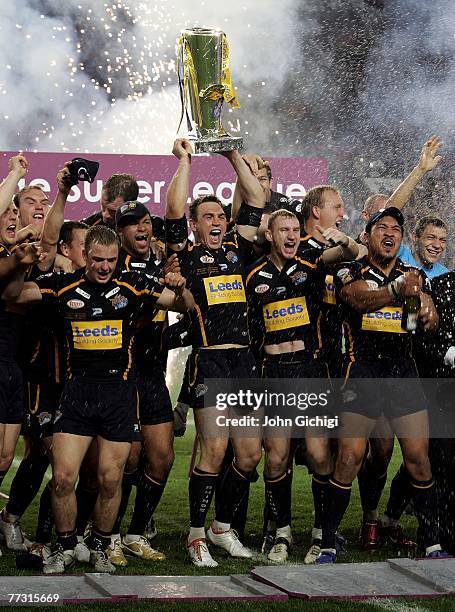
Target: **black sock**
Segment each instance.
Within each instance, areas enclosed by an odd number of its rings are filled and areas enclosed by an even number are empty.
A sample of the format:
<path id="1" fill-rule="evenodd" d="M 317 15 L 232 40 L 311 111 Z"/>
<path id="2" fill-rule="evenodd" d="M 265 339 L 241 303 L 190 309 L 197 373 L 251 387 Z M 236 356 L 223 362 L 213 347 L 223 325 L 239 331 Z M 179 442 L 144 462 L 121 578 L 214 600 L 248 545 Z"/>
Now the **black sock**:
<path id="1" fill-rule="evenodd" d="M 383 473 L 379 473 L 372 462 L 367 459 L 366 458 L 357 476 L 362 508 L 364 515 L 365 513 L 377 510 L 382 493 L 387 480 L 387 470 Z"/>
<path id="2" fill-rule="evenodd" d="M 61 544 L 64 550 L 73 550 L 77 544 L 77 535 L 76 530 L 69 532 L 57 532 L 57 541 L 56 539 L 57 544 Z"/>
<path id="3" fill-rule="evenodd" d="M 238 534 L 240 540 L 243 540 L 244 537 L 249 503 L 249 495 L 250 489 L 249 486 L 244 497 L 234 513 L 231 524 L 232 529 L 234 529 Z"/>
<path id="4" fill-rule="evenodd" d="M 22 460 L 12 481 L 9 496 L 9 500 L 6 506 L 6 511 L 12 515 L 22 516 L 32 502 L 39 490 L 43 481 L 47 468 L 49 465 L 49 461 L 46 455 L 37 456 L 31 455 Z M 0 485 L 5 473 L 0 472 Z"/>
<path id="5" fill-rule="evenodd" d="M 436 497 L 436 490 L 433 479 L 426 481 L 417 481 L 411 478 L 410 483 L 410 488 L 414 505 L 415 512 L 419 523 L 419 531 L 423 537 L 424 546 L 429 547 L 440 543 L 439 530 L 438 506 Z"/>
<path id="6" fill-rule="evenodd" d="M 411 483 L 411 479 L 409 474 L 404 465 L 402 464 L 393 479 L 391 484 L 389 498 L 385 512 L 386 516 L 394 520 L 398 521 L 401 517 L 412 496 Z"/>
<path id="7" fill-rule="evenodd" d="M 291 486 L 292 482 L 287 471 L 279 477 L 274 479 L 269 479 L 264 476 L 266 503 L 276 523 L 276 527 L 280 528 L 291 524 Z"/>
<path id="8" fill-rule="evenodd" d="M 226 471 L 217 493 L 216 502 L 216 511 L 215 516 L 217 521 L 225 523 L 231 524 L 234 515 L 249 489 L 251 473 L 245 472 L 239 468 L 232 462 L 231 466 Z"/>
<path id="9" fill-rule="evenodd" d="M 87 541 L 87 545 L 91 550 L 102 551 L 106 550 L 109 545 L 110 545 L 112 532 L 104 532 L 100 530 L 95 526 L 93 526 L 89 537 Z"/>
<path id="10" fill-rule="evenodd" d="M 189 483 L 190 527 L 200 528 L 204 527 L 206 518 L 216 487 L 218 478 L 218 474 L 210 473 L 195 467 L 191 475 Z"/>
<path id="11" fill-rule="evenodd" d="M 78 535 L 83 536 L 88 523 L 93 513 L 98 495 L 98 489 L 87 489 L 79 482 L 76 488 L 77 510 L 77 514 L 76 527 Z"/>
<path id="12" fill-rule="evenodd" d="M 128 507 L 129 500 L 133 486 L 137 484 L 137 468 L 132 472 L 124 472 L 122 480 L 122 494 L 119 508 L 117 518 L 114 524 L 112 532 L 115 534 L 121 533 L 120 532 L 121 523 Z"/>
<path id="13" fill-rule="evenodd" d="M 335 549 L 335 535 L 349 504 L 351 493 L 352 483 L 342 483 L 331 477 L 327 486 L 322 532 L 322 539 L 321 548 L 326 548 Z"/>
<path id="14" fill-rule="evenodd" d="M 142 535 L 143 534 L 150 519 L 154 513 L 157 506 L 163 494 L 166 483 L 157 480 L 148 475 L 146 471 L 143 471 L 138 479 L 136 496 L 133 514 L 128 532 L 130 534 Z"/>
<path id="15" fill-rule="evenodd" d="M 52 506 L 52 493 L 51 495 L 52 487 L 50 480 L 42 492 L 40 499 L 37 527 L 35 537 L 36 542 L 45 544 L 51 541 L 53 525 L 54 525 Z"/>
<path id="16" fill-rule="evenodd" d="M 330 478 L 330 475 L 324 475 L 313 473 L 312 478 L 312 491 L 315 515 L 314 518 L 314 528 L 321 529 L 324 513 L 324 507 L 327 489 Z"/>

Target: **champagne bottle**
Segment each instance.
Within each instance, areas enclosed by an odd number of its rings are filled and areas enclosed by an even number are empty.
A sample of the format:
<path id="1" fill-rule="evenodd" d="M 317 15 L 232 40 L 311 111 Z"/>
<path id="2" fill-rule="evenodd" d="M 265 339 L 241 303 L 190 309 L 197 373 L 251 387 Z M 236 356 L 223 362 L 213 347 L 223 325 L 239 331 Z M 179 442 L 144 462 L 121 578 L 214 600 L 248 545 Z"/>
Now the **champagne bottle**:
<path id="1" fill-rule="evenodd" d="M 404 298 L 403 309 L 403 313 L 401 321 L 401 326 L 404 330 L 409 331 L 415 331 L 417 328 L 417 319 L 419 311 L 421 307 L 421 302 L 419 296 L 413 296 Z"/>

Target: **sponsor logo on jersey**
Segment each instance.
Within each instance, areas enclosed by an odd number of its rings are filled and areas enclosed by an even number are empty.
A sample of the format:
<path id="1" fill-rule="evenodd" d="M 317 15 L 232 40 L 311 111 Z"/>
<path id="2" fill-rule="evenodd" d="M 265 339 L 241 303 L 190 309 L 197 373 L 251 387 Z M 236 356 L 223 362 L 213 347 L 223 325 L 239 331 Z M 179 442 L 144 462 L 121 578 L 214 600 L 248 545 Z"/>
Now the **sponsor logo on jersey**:
<path id="1" fill-rule="evenodd" d="M 263 314 L 266 330 L 270 332 L 293 328 L 309 324 L 310 322 L 305 296 L 279 301 L 269 304 L 263 307 Z"/>
<path id="2" fill-rule="evenodd" d="M 255 290 L 256 293 L 260 294 L 264 293 L 270 289 L 269 285 L 265 284 L 261 284 L 256 287 Z"/>
<path id="3" fill-rule="evenodd" d="M 371 289 L 376 289 L 380 286 L 379 285 L 376 281 L 367 279 L 366 281 L 368 285 Z"/>
<path id="4" fill-rule="evenodd" d="M 208 303 L 208 306 L 220 304 L 238 302 L 246 302 L 246 300 L 243 281 L 241 275 L 225 275 L 206 278 L 203 279 Z"/>
<path id="5" fill-rule="evenodd" d="M 97 316 L 101 315 L 103 311 L 102 308 L 98 307 L 92 309 L 92 316 Z"/>
<path id="6" fill-rule="evenodd" d="M 286 292 L 286 288 L 282 286 L 276 288 L 276 294 L 279 295 L 280 295 Z"/>
<path id="7" fill-rule="evenodd" d="M 365 313 L 362 318 L 362 330 L 369 331 L 373 331 L 391 333 L 408 333 L 401 328 L 402 310 L 402 306 L 397 306 L 395 307 L 385 307 L 373 312 Z"/>
<path id="8" fill-rule="evenodd" d="M 297 268 L 297 264 L 295 264 L 289 268 L 286 273 L 288 275 L 292 274 L 296 269 Z"/>
<path id="9" fill-rule="evenodd" d="M 146 265 L 148 265 L 144 262 L 136 262 L 129 264 L 134 268 L 146 268 Z"/>
<path id="10" fill-rule="evenodd" d="M 83 296 L 84 298 L 89 299 L 90 299 L 91 295 L 79 287 L 78 286 L 75 290 L 75 292 Z"/>
<path id="11" fill-rule="evenodd" d="M 214 263 L 215 259 L 212 257 L 208 255 L 204 255 L 200 257 L 200 261 L 203 263 L 207 264 Z"/>
<path id="12" fill-rule="evenodd" d="M 374 276 L 382 281 L 384 281 L 384 276 L 381 275 L 377 273 L 370 269 L 368 272 L 370 274 Z"/>
<path id="13" fill-rule="evenodd" d="M 115 288 L 108 292 L 105 297 L 108 299 L 113 296 L 117 294 L 120 290 L 120 287 L 115 287 Z"/>
<path id="14" fill-rule="evenodd" d="M 100 321 L 80 321 L 71 323 L 73 335 L 73 340 L 74 348 L 78 350 L 101 350 L 120 349 L 122 345 L 122 321 L 112 320 L 104 320 Z"/>
<path id="15" fill-rule="evenodd" d="M 220 271 L 224 272 L 225 271 L 228 269 L 228 264 L 224 263 L 220 263 L 219 266 Z"/>
<path id="16" fill-rule="evenodd" d="M 81 300 L 76 299 L 72 299 L 67 302 L 67 306 L 72 309 L 79 309 L 84 307 L 85 305 L 85 303 Z"/>
<path id="17" fill-rule="evenodd" d="M 332 275 L 326 275 L 325 277 L 323 291 L 323 302 L 329 304 L 336 305 L 336 296 L 335 289 L 334 280 Z"/>
<path id="18" fill-rule="evenodd" d="M 273 278 L 273 275 L 264 271 L 259 271 L 258 274 L 260 276 L 262 276 L 266 278 L 271 279 Z"/>

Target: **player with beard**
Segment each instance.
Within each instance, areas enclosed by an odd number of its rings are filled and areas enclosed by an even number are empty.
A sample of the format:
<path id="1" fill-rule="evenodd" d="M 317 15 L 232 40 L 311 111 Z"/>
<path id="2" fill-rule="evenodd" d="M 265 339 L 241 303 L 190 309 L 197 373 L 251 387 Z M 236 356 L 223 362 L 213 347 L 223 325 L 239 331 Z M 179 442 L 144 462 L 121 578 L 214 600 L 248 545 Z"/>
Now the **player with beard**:
<path id="1" fill-rule="evenodd" d="M 165 311 L 158 311 L 144 318 L 139 324 L 139 328 L 135 335 L 135 348 L 133 357 L 137 371 L 137 384 L 139 400 L 139 417 L 143 442 L 133 442 L 131 453 L 126 466 L 122 485 L 122 501 L 108 553 L 109 560 L 115 565 L 126 565 L 120 534 L 120 524 L 127 505 L 132 483 L 138 483 L 133 514 L 127 534 L 123 537 L 123 548 L 126 552 L 147 560 L 158 561 L 166 558 L 163 554 L 153 549 L 144 535 L 147 526 L 161 498 L 174 459 L 173 446 L 173 413 L 168 390 L 166 386 L 161 349 L 161 336 L 167 317 Z M 118 208 L 116 214 L 116 227 L 121 243 L 118 266 L 118 270 L 143 272 L 155 276 L 163 276 L 162 253 L 151 251 L 154 244 L 152 219 L 147 207 L 139 202 L 127 202 Z M 139 463 L 142 446 L 145 460 Z"/>
<path id="2" fill-rule="evenodd" d="M 248 274 L 246 282 L 251 327 L 259 328 L 264 352 L 262 375 L 266 378 L 327 378 L 327 367 L 319 357 L 321 346 L 319 333 L 321 314 L 321 276 L 323 263 L 339 253 L 345 257 L 355 257 L 357 253 L 356 243 L 334 228 L 320 230 L 324 240 L 337 242 L 344 246 L 319 252 L 315 248 L 306 260 L 298 255 L 300 240 L 300 222 L 294 214 L 286 210 L 278 210 L 271 214 L 266 238 L 271 242 L 271 254 Z M 285 563 L 292 542 L 291 527 L 291 482 L 289 464 L 290 436 L 277 436 L 274 431 L 271 436 L 265 435 L 263 441 L 266 453 L 264 476 L 267 505 L 276 523 L 276 532 L 274 544 L 268 555 L 268 559 L 277 563 Z M 315 435 L 313 430 L 310 445 Z"/>
<path id="3" fill-rule="evenodd" d="M 195 200 L 190 206 L 190 227 L 195 236 L 195 244 L 188 242 L 188 229 L 184 211 L 188 196 L 192 149 L 188 141 L 179 138 L 174 144 L 173 152 L 179 161 L 178 168 L 171 182 L 167 195 L 166 222 L 166 239 L 169 247 L 178 253 L 180 265 L 195 299 L 195 308 L 191 315 L 191 334 L 193 349 L 189 364 L 191 401 L 201 445 L 201 456 L 191 475 L 189 486 L 190 510 L 190 531 L 187 542 L 187 550 L 192 561 L 197 567 L 218 566 L 209 553 L 206 542 L 205 521 L 216 486 L 228 442 L 224 431 L 216 425 L 217 412 L 214 406 L 204 406 L 204 397 L 207 391 L 205 380 L 211 378 L 247 378 L 255 375 L 256 367 L 249 345 L 246 296 L 244 290 L 244 261 L 250 254 L 264 204 L 264 192 L 237 150 L 224 154 L 235 168 L 245 200 L 237 219 L 236 230 L 225 236 L 227 223 L 225 211 L 216 196 L 208 196 Z M 233 514 L 245 495 L 261 454 L 260 434 L 248 438 L 232 439 L 235 457 L 217 492 L 215 520 L 207 532 L 207 537 L 212 543 L 221 547 L 235 557 L 251 558 L 252 554 L 239 540 L 231 528 Z"/>
<path id="4" fill-rule="evenodd" d="M 378 418 L 383 415 L 389 420 L 400 442 L 405 468 L 408 472 L 414 505 L 424 539 L 426 556 L 437 557 L 446 555 L 440 548 L 437 518 L 434 514 L 436 502 L 428 453 L 428 418 L 425 399 L 411 351 L 411 335 L 400 328 L 405 297 L 419 296 L 422 305 L 418 315 L 420 326 L 429 331 L 437 328 L 438 316 L 431 297 L 422 291 L 422 278 L 416 270 L 406 268 L 396 256 L 402 239 L 404 220 L 401 212 L 392 206 L 370 217 L 366 227 L 368 238 L 368 256 L 356 262 L 342 263 L 336 275 L 337 292 L 343 303 L 343 318 L 347 340 L 346 357 L 343 369 L 344 377 L 338 454 L 334 472 L 327 487 L 323 520 L 321 552 L 316 561 L 317 565 L 336 561 L 335 534 L 349 503 L 352 482 L 359 470 L 364 456 L 368 439 Z M 398 395 L 393 386 L 393 379 L 412 379 L 413 393 Z M 361 383 L 364 378 L 380 378 L 382 383 L 381 393 Z"/>

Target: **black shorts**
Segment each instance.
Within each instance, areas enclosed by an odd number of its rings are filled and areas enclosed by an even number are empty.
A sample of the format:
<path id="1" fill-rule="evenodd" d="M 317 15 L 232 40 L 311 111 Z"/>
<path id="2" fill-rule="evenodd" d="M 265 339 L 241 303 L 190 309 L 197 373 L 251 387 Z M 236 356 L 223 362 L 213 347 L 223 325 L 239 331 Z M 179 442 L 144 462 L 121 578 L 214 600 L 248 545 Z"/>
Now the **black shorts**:
<path id="1" fill-rule="evenodd" d="M 22 373 L 18 365 L 14 361 L 9 363 L 4 362 L 0 362 L 0 424 L 21 424 L 24 416 L 23 395 L 23 380 Z"/>
<path id="2" fill-rule="evenodd" d="M 372 419 L 376 419 L 383 415 L 387 418 L 398 418 L 424 410 L 428 408 L 428 404 L 414 360 L 410 358 L 382 358 L 374 360 L 362 360 L 348 363 L 343 366 L 344 381 L 341 392 L 340 412 L 348 412 L 357 413 Z"/>
<path id="3" fill-rule="evenodd" d="M 206 384 L 206 379 L 241 379 L 258 377 L 258 372 L 255 360 L 249 348 L 216 349 L 196 349 L 190 354 L 188 369 L 190 396 L 190 406 L 194 409 L 204 407 L 204 396 L 206 395 L 208 388 Z"/>
<path id="4" fill-rule="evenodd" d="M 185 367 L 184 375 L 179 395 L 177 401 L 190 406 L 191 401 L 191 397 L 189 383 L 189 370 L 190 358 L 188 357 Z"/>
<path id="5" fill-rule="evenodd" d="M 40 383 L 28 382 L 25 386 L 25 404 L 26 412 L 24 433 L 38 439 L 44 438 L 52 436 L 53 430 L 53 423 L 56 411 L 59 406 L 63 385 L 47 381 Z"/>
<path id="6" fill-rule="evenodd" d="M 109 441 L 128 442 L 133 441 L 135 429 L 138 429 L 138 396 L 135 381 L 94 381 L 85 379 L 73 378 L 65 384 L 58 409 L 55 414 L 54 425 L 54 433 L 68 433 L 76 435 L 94 437 L 98 435 Z"/>
<path id="7" fill-rule="evenodd" d="M 266 354 L 263 360 L 262 369 L 262 378 L 288 378 L 292 379 L 309 378 L 328 378 L 328 372 L 327 365 L 322 361 L 311 358 L 307 351 L 297 351 L 299 352 L 272 355 Z"/>
<path id="8" fill-rule="evenodd" d="M 137 382 L 137 387 L 139 398 L 139 413 L 141 425 L 155 425 L 168 422 L 173 422 L 173 414 L 171 402 L 168 390 L 166 384 L 163 371 L 160 367 L 156 367 L 148 376 L 138 375 Z"/>

